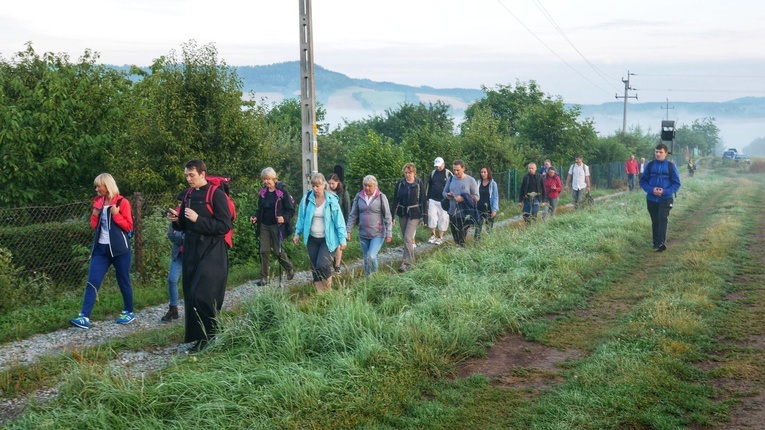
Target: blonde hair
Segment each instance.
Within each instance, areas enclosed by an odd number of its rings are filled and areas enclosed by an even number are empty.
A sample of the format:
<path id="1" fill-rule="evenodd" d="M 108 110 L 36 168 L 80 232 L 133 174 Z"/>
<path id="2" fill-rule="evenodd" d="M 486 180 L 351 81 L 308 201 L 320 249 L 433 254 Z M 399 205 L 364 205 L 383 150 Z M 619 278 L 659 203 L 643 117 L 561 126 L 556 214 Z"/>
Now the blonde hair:
<path id="1" fill-rule="evenodd" d="M 316 172 L 318 173 L 314 173 L 311 177 L 311 185 L 314 186 L 322 186 L 326 189 L 328 189 L 328 184 L 323 174 Z"/>
<path id="2" fill-rule="evenodd" d="M 411 170 L 412 173 L 416 175 L 417 171 L 415 164 L 410 162 L 405 164 L 402 170 L 403 174 L 404 172 L 405 174 L 408 169 Z"/>
<path id="3" fill-rule="evenodd" d="M 109 198 L 112 198 L 119 194 L 119 190 L 116 183 L 114 179 L 110 174 L 106 173 L 102 173 L 94 179 L 94 186 L 103 186 L 107 189 Z"/>

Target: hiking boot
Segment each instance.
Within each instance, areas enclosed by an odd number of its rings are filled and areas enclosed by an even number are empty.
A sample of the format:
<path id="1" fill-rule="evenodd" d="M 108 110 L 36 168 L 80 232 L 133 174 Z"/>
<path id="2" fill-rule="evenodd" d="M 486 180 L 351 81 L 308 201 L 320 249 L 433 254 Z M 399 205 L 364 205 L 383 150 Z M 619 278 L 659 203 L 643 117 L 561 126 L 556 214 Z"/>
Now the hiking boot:
<path id="1" fill-rule="evenodd" d="M 268 282 L 262 279 L 256 282 L 256 286 L 261 286 L 259 287 L 265 286 L 269 283 Z"/>
<path id="2" fill-rule="evenodd" d="M 437 239 L 435 235 L 433 235 L 428 239 L 428 243 L 430 244 L 434 244 L 436 240 Z"/>
<path id="3" fill-rule="evenodd" d="M 409 267 L 409 265 L 407 264 L 403 264 L 399 267 L 398 271 L 402 273 L 407 271 Z"/>
<path id="4" fill-rule="evenodd" d="M 116 319 L 116 323 L 126 325 L 132 323 L 135 319 L 136 318 L 133 312 L 123 311 L 122 311 L 121 315 Z"/>
<path id="5" fill-rule="evenodd" d="M 177 306 L 174 306 L 170 305 L 168 310 L 167 312 L 161 319 L 162 322 L 171 322 L 171 321 L 179 318 L 178 310 Z"/>
<path id="6" fill-rule="evenodd" d="M 662 252 L 666 250 L 667 249 L 666 245 L 662 243 L 656 250 L 656 252 Z"/>
<path id="7" fill-rule="evenodd" d="M 202 339 L 204 340 L 200 340 L 196 341 L 188 351 L 189 354 L 194 354 L 198 353 L 202 351 L 208 347 L 210 342 L 207 340 Z"/>
<path id="8" fill-rule="evenodd" d="M 288 281 L 293 279 L 295 275 L 295 273 L 294 271 L 290 271 L 287 275 L 286 278 Z"/>
<path id="9" fill-rule="evenodd" d="M 68 319 L 71 325 L 84 329 L 89 329 L 90 325 L 89 318 L 84 316 L 84 314 L 80 313 L 77 318 Z"/>
<path id="10" fill-rule="evenodd" d="M 339 275 L 341 274 L 341 267 L 339 266 L 335 266 L 334 269 L 334 274 Z"/>

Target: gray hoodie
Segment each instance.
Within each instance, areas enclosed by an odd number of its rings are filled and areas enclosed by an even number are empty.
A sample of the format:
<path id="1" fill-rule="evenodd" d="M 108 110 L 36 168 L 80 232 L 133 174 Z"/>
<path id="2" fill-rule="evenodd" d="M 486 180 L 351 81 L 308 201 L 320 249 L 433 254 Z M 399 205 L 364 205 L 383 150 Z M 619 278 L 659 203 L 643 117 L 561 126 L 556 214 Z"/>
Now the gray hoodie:
<path id="1" fill-rule="evenodd" d="M 348 233 L 357 225 L 359 226 L 359 236 L 366 239 L 370 239 L 376 237 L 392 237 L 392 218 L 389 203 L 387 197 L 377 189 L 368 204 L 363 196 L 364 190 L 360 191 L 354 198 L 347 226 Z"/>

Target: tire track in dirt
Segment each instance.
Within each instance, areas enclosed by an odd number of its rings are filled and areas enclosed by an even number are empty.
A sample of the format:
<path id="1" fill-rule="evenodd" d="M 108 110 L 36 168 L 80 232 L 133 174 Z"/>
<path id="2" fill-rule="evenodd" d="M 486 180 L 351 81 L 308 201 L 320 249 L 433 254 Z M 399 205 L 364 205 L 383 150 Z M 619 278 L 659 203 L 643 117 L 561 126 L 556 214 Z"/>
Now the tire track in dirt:
<path id="1" fill-rule="evenodd" d="M 728 421 L 720 424 L 718 428 L 730 430 L 765 428 L 765 270 L 765 214 L 762 210 L 754 211 L 765 207 L 765 195 L 761 195 L 752 212 L 757 213 L 755 225 L 749 233 L 750 242 L 747 248 L 751 259 L 745 265 L 744 273 L 736 277 L 733 282 L 734 290 L 725 297 L 736 307 L 731 313 L 730 322 L 741 326 L 746 331 L 742 334 L 739 330 L 727 331 L 718 339 L 720 345 L 709 360 L 699 363 L 698 367 L 714 376 L 709 383 L 718 390 L 717 402 L 734 401 L 738 404 L 731 412 Z M 700 429 L 705 428 L 698 426 L 692 429 Z"/>
<path id="2" fill-rule="evenodd" d="M 519 334 L 509 334 L 496 341 L 488 350 L 485 358 L 467 360 L 459 365 L 455 372 L 455 378 L 466 378 L 474 374 L 482 374 L 491 379 L 493 385 L 524 393 L 528 396 L 536 396 L 564 381 L 561 373 L 566 362 L 583 358 L 600 343 L 609 337 L 621 317 L 631 311 L 646 295 L 644 285 L 650 274 L 661 266 L 662 259 L 671 254 L 674 249 L 682 249 L 705 225 L 701 220 L 709 214 L 704 205 L 693 203 L 703 197 L 679 202 L 688 206 L 680 214 L 677 210 L 670 216 L 668 250 L 659 254 L 650 248 L 650 230 L 644 246 L 635 251 L 640 258 L 633 259 L 632 270 L 619 280 L 594 294 L 585 308 L 547 316 L 554 320 L 543 341 L 529 341 Z M 704 195 L 704 199 L 722 200 L 729 193 L 723 189 L 718 189 L 710 196 Z M 649 217 L 646 209 L 644 216 Z"/>

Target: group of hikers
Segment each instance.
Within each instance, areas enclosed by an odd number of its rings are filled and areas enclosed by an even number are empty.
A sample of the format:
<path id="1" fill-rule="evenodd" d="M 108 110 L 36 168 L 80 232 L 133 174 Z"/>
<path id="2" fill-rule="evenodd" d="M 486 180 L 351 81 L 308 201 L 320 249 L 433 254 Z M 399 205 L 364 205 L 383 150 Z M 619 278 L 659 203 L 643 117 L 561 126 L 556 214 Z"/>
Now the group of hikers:
<path id="1" fill-rule="evenodd" d="M 284 240 L 292 234 L 294 245 L 306 245 L 314 287 L 320 292 L 332 289 L 332 276 L 341 273 L 342 253 L 357 226 L 365 275 L 369 276 L 378 271 L 378 255 L 384 243 L 391 242 L 396 216 L 405 242 L 399 272 L 407 272 L 415 262 L 415 232 L 422 223 L 432 231 L 428 243 L 440 246 L 449 227 L 456 245 L 464 248 L 469 228 L 474 226 L 474 240 L 480 240 L 485 226 L 490 230 L 499 210 L 499 191 L 489 166 L 481 166 L 477 180 L 468 174 L 463 160 L 454 160 L 450 171 L 442 157 L 436 157 L 427 180 L 419 178 L 414 163 L 405 164 L 391 200 L 380 190 L 377 178 L 371 174 L 363 177 L 360 191 L 351 199 L 340 172 L 332 173 L 327 180 L 322 173 L 314 173 L 310 179 L 311 189 L 296 203 L 272 167 L 261 170 L 262 189 L 258 192 L 258 206 L 250 219 L 258 236 L 261 267 L 259 286 L 269 282 L 270 253 L 274 253 L 288 280 L 295 277 L 294 267 L 283 246 Z M 216 318 L 222 307 L 228 275 L 228 259 L 235 209 L 222 184 L 209 175 L 204 161 L 195 158 L 184 165 L 184 173 L 189 187 L 177 196 L 178 206 L 168 210 L 168 237 L 173 245 L 168 276 L 169 308 L 161 320 L 167 322 L 178 319 L 178 282 L 181 275 L 184 301 L 185 343 L 194 342 L 188 352 L 194 353 L 206 348 L 215 336 L 217 329 Z M 116 182 L 110 174 L 102 173 L 94 181 L 96 194 L 91 212 L 90 222 L 95 231 L 90 264 L 81 311 L 77 317 L 69 320 L 72 326 L 90 328 L 90 317 L 98 292 L 109 266 L 113 264 L 123 301 L 123 310 L 116 320 L 117 324 L 129 324 L 135 320 L 129 269 L 132 256 L 130 241 L 133 225 L 130 201 L 120 195 Z M 576 155 L 564 183 L 548 159 L 538 171 L 536 163 L 529 163 L 518 194 L 524 221 L 529 222 L 536 218 L 541 207 L 548 206 L 542 216 L 554 216 L 561 191 L 571 189 L 575 207 L 591 192 L 590 172 L 581 155 Z M 634 188 L 635 175 L 640 175 L 640 185 L 647 194 L 647 205 L 653 226 L 653 249 L 660 252 L 666 249 L 667 218 L 680 183 L 676 165 L 666 160 L 667 146 L 659 143 L 655 150 L 655 160 L 638 165 L 633 154 L 627 164 L 630 191 Z"/>

